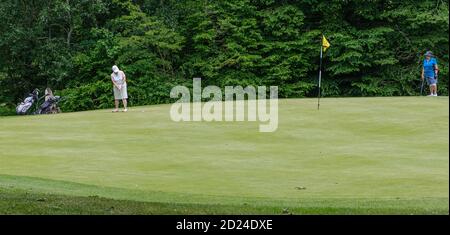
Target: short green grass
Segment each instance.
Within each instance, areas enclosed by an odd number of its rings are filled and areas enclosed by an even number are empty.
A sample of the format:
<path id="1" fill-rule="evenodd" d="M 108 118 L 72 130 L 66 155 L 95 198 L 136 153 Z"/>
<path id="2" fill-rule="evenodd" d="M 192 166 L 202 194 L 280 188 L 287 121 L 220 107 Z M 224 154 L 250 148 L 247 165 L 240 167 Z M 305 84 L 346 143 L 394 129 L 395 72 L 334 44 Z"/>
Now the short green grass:
<path id="1" fill-rule="evenodd" d="M 0 118 L 0 214 L 279 214 L 283 213 L 306 214 L 449 214 L 449 122 L 448 97 L 387 97 L 383 98 L 323 98 L 320 112 L 316 108 L 316 99 L 296 99 L 280 100 L 278 130 L 273 133 L 259 133 L 257 122 L 171 122 L 169 115 L 170 105 L 161 105 L 133 108 L 127 113 L 112 113 L 108 110 L 103 110 L 43 116 L 9 117 Z"/>

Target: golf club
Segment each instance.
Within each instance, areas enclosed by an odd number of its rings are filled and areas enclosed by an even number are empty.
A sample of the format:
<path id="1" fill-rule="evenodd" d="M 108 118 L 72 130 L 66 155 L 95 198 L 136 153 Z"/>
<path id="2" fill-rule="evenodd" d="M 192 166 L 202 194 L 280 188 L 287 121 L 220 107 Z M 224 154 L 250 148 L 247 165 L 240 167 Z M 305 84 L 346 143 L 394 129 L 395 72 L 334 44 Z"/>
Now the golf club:
<path id="1" fill-rule="evenodd" d="M 426 79 L 422 79 L 421 85 L 420 96 L 423 96 L 424 80 Z"/>

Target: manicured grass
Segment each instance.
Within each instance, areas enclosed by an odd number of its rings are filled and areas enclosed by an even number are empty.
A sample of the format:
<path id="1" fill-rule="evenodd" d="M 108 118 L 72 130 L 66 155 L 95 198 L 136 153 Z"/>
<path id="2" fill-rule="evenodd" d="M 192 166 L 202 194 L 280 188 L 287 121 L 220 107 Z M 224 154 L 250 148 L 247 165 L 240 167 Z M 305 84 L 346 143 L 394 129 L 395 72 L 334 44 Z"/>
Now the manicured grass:
<path id="1" fill-rule="evenodd" d="M 106 213 L 157 214 L 241 214 L 281 214 L 285 208 L 291 214 L 448 214 L 449 192 L 449 122 L 448 97 L 388 97 L 384 98 L 353 98 L 323 99 L 320 112 L 316 110 L 316 99 L 280 100 L 278 130 L 273 133 L 258 133 L 258 122 L 171 122 L 169 115 L 170 105 L 162 105 L 132 108 L 129 113 L 114 113 L 104 110 L 56 115 L 0 118 L 0 199 L 0 213 L 39 214 L 102 214 Z M 109 205 L 120 209 L 107 211 Z M 42 201 L 34 200 L 43 197 L 50 199 Z M 53 205 L 59 205 L 57 209 L 51 209 Z M 21 206 L 12 208 L 11 203 Z"/>
<path id="2" fill-rule="evenodd" d="M 145 202 L 132 200 L 145 194 L 143 192 L 96 186 L 67 182 L 25 177 L 9 176 L 2 176 L 2 185 L 0 189 L 0 213 L 5 214 L 93 214 L 97 215 L 106 214 L 227 214 L 279 214 L 283 215 L 290 214 L 409 214 L 448 214 L 448 199 L 444 198 L 405 199 L 399 198 L 389 199 L 345 198 L 319 199 L 309 198 L 285 201 L 281 200 L 270 200 L 258 198 L 228 197 L 214 196 L 215 201 L 221 199 L 222 203 L 207 203 L 210 196 L 204 195 L 173 194 L 161 192 L 144 192 L 156 201 L 167 199 L 173 202 Z M 129 198 L 126 200 L 119 200 L 107 198 L 109 194 L 119 198 Z M 47 191 L 59 192 L 50 195 Z M 192 202 L 205 200 L 206 203 Z"/>

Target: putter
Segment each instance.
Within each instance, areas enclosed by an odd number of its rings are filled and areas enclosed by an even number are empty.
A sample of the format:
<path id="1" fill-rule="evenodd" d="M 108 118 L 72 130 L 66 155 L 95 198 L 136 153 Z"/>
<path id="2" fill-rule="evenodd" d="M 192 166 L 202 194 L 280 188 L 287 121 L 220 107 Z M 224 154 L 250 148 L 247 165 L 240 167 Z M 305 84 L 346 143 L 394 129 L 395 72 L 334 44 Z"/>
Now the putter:
<path id="1" fill-rule="evenodd" d="M 420 96 L 424 96 L 423 95 L 424 81 L 425 79 L 426 78 L 422 79 L 421 85 Z"/>

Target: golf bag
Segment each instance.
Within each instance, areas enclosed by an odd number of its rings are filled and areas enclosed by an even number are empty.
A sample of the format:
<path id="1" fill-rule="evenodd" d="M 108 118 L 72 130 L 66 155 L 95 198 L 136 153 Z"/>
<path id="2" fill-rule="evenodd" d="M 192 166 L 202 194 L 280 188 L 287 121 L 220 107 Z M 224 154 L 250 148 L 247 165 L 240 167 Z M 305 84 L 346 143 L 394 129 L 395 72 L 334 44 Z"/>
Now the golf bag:
<path id="1" fill-rule="evenodd" d="M 58 105 L 58 104 L 61 99 L 61 97 L 59 96 L 54 96 L 53 93 L 50 88 L 47 88 L 45 91 L 45 97 L 44 102 L 35 113 L 36 114 L 50 114 L 61 113 L 61 111 Z"/>
<path id="2" fill-rule="evenodd" d="M 17 105 L 16 109 L 16 113 L 19 115 L 26 115 L 35 102 L 39 101 L 38 100 L 39 91 L 40 90 L 36 89 L 34 91 L 27 96 L 24 100 L 24 101 Z"/>

